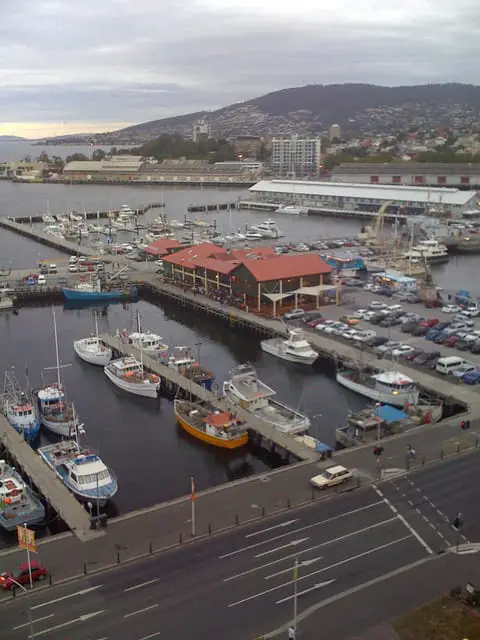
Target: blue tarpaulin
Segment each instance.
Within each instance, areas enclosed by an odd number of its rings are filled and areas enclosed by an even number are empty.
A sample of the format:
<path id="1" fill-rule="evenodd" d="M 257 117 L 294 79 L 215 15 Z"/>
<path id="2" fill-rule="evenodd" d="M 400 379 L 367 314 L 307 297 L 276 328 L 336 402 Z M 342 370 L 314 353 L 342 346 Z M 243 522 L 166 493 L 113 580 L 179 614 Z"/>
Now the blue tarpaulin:
<path id="1" fill-rule="evenodd" d="M 388 424 L 401 420 L 407 419 L 408 415 L 404 412 L 392 406 L 388 405 L 382 405 L 381 407 L 376 407 L 374 412 L 375 416 L 379 417 L 383 420 Z"/>

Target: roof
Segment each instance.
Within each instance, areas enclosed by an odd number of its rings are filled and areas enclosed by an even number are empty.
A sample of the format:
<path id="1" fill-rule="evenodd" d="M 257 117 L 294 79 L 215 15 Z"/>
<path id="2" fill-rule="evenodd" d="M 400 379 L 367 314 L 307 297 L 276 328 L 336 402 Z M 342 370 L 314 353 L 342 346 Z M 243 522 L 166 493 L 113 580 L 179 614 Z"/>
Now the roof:
<path id="1" fill-rule="evenodd" d="M 181 243 L 176 240 L 172 239 L 161 238 L 154 241 L 149 244 L 145 252 L 151 255 L 159 255 L 170 252 L 169 250 L 182 247 Z"/>
<path id="2" fill-rule="evenodd" d="M 330 273 L 333 270 L 321 259 L 319 255 L 312 253 L 307 253 L 300 255 L 283 255 L 254 260 L 250 259 L 243 260 L 242 262 L 245 267 L 253 276 L 257 282 L 264 282 L 297 277 Z"/>
<path id="3" fill-rule="evenodd" d="M 113 158 L 109 160 L 91 161 L 73 161 L 66 164 L 64 168 L 64 172 L 114 172 L 118 173 L 125 172 L 137 172 L 145 161 L 137 156 L 132 156 L 130 160 L 126 160 L 124 155 L 117 160 Z"/>
<path id="4" fill-rule="evenodd" d="M 372 376 L 377 380 L 384 383 L 398 386 L 405 385 L 413 384 L 414 382 L 411 378 L 398 371 L 385 371 Z"/>
<path id="5" fill-rule="evenodd" d="M 436 176 L 458 175 L 463 176 L 476 176 L 480 175 L 480 164 L 476 163 L 423 163 L 405 161 L 401 162 L 367 163 L 353 162 L 355 163 L 342 163 L 333 169 L 332 176 L 335 177 L 340 174 L 359 175 L 419 175 L 432 174 Z"/>
<path id="6" fill-rule="evenodd" d="M 210 424 L 214 426 L 224 426 L 229 425 L 232 421 L 232 415 L 228 412 L 216 412 L 207 416 L 206 421 Z"/>
<path id="7" fill-rule="evenodd" d="M 416 279 L 411 277 L 406 276 L 401 273 L 392 271 L 377 273 L 375 277 L 382 277 L 391 280 L 395 282 L 404 283 L 416 283 Z"/>
<path id="8" fill-rule="evenodd" d="M 193 269 L 196 265 L 198 260 L 216 255 L 226 254 L 226 250 L 222 249 L 212 243 L 205 243 L 191 246 L 165 257 L 164 262 L 170 263 L 179 266 L 184 266 Z"/>
<path id="9" fill-rule="evenodd" d="M 195 261 L 197 267 L 203 268 L 208 270 L 226 275 L 230 274 L 235 268 L 241 264 L 239 261 L 231 260 L 227 260 L 211 258 L 199 258 Z"/>
<path id="10" fill-rule="evenodd" d="M 396 202 L 400 201 L 417 202 L 427 205 L 441 204 L 446 205 L 465 205 L 477 198 L 475 192 L 443 187 L 430 187 L 376 185 L 356 183 L 321 181 L 273 180 L 263 180 L 248 189 L 253 193 L 265 193 L 306 196 L 341 197 L 357 199 L 366 199 L 390 201 Z"/>

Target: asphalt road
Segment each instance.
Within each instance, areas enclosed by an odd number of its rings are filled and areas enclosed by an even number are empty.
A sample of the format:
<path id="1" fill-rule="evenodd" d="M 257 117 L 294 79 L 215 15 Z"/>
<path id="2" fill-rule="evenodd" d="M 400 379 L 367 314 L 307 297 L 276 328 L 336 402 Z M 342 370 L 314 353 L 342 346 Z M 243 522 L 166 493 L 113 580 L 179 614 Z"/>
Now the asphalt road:
<path id="1" fill-rule="evenodd" d="M 65 585 L 31 593 L 35 637 L 64 640 L 149 640 L 156 637 L 175 638 L 250 640 L 289 623 L 293 612 L 293 566 L 296 557 L 300 563 L 297 584 L 299 614 L 327 598 L 338 597 L 348 589 L 361 586 L 409 564 L 429 558 L 443 558 L 438 553 L 459 542 L 480 540 L 480 513 L 477 507 L 480 495 L 480 454 L 473 454 L 380 485 L 344 495 L 330 501 L 317 503 L 233 532 L 108 571 Z M 22 595 L 1 605 L 2 640 L 28 637 L 27 599 Z M 463 533 L 454 532 L 449 522 L 460 509 L 466 518 Z M 301 638 L 317 637 L 304 633 Z"/>

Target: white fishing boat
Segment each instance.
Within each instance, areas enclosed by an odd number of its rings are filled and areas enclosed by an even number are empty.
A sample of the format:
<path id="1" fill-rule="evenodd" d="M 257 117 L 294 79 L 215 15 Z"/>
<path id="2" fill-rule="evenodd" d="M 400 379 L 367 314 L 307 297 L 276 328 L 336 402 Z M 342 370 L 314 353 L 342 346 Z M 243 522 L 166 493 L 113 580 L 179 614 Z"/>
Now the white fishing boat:
<path id="1" fill-rule="evenodd" d="M 223 382 L 223 393 L 228 401 L 250 412 L 256 417 L 272 425 L 276 429 L 282 433 L 299 435 L 307 432 L 311 423 L 307 416 L 291 408 L 275 399 L 276 392 L 271 388 L 258 379 L 255 369 L 249 363 L 238 366 L 231 371 L 230 378 Z"/>
<path id="2" fill-rule="evenodd" d="M 157 398 L 160 390 L 161 380 L 156 374 L 152 374 L 145 371 L 143 366 L 143 362 L 138 362 L 133 356 L 126 356 L 112 361 L 104 367 L 105 376 L 116 386 L 126 392 L 139 396 L 149 398 Z"/>
<path id="3" fill-rule="evenodd" d="M 314 350 L 306 339 L 304 333 L 299 329 L 289 330 L 289 335 L 287 339 L 280 337 L 261 341 L 261 347 L 263 351 L 282 359 L 292 362 L 311 365 L 318 359 L 318 353 Z"/>
<path id="4" fill-rule="evenodd" d="M 101 366 L 105 366 L 112 359 L 112 349 L 104 345 L 100 339 L 98 331 L 97 315 L 95 313 L 95 334 L 85 338 L 74 341 L 73 345 L 75 353 L 83 360 L 88 363 Z"/>
<path id="5" fill-rule="evenodd" d="M 360 369 L 345 369 L 337 371 L 336 376 L 337 382 L 343 386 L 361 395 L 383 404 L 387 404 L 399 407 L 403 407 L 407 404 L 417 404 L 419 399 L 419 390 L 414 380 L 402 373 L 397 371 L 385 371 L 375 374 L 370 374 L 366 373 Z"/>
<path id="6" fill-rule="evenodd" d="M 275 221 L 271 219 L 268 219 L 258 224 L 255 228 L 264 238 L 268 238 L 277 239 L 284 236 Z"/>
<path id="7" fill-rule="evenodd" d="M 132 345 L 148 356 L 158 358 L 165 354 L 168 350 L 168 346 L 162 342 L 162 337 L 149 331 L 143 332 L 141 328 L 140 315 L 137 311 L 137 331 L 128 335 L 128 339 Z"/>
<path id="8" fill-rule="evenodd" d="M 299 206 L 289 205 L 282 205 L 277 209 L 276 208 L 275 213 L 281 213 L 293 215 L 308 215 L 308 208 Z"/>

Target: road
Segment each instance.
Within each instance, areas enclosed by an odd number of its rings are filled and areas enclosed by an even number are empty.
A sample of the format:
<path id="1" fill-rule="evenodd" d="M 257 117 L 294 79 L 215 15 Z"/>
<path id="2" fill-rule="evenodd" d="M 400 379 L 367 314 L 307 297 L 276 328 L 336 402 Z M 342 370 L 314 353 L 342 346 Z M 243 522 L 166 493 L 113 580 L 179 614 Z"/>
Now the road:
<path id="1" fill-rule="evenodd" d="M 293 609 L 293 566 L 296 557 L 300 564 L 297 584 L 299 614 L 330 598 L 338 599 L 344 591 L 361 586 L 415 562 L 445 558 L 439 553 L 459 543 L 480 541 L 480 513 L 477 507 L 480 496 L 480 454 L 472 454 L 379 485 L 343 495 L 331 501 L 319 502 L 235 531 L 133 563 L 61 586 L 34 591 L 31 596 L 35 636 L 55 640 L 149 640 L 153 638 L 206 638 L 252 639 L 289 623 Z M 27 599 L 22 596 L 1 603 L 2 640 L 19 640 L 28 636 Z M 462 533 L 455 532 L 448 521 L 460 510 L 464 513 L 465 523 Z M 305 620 L 304 640 L 318 636 L 306 633 L 315 626 Z"/>

